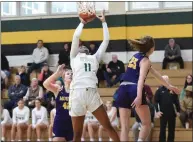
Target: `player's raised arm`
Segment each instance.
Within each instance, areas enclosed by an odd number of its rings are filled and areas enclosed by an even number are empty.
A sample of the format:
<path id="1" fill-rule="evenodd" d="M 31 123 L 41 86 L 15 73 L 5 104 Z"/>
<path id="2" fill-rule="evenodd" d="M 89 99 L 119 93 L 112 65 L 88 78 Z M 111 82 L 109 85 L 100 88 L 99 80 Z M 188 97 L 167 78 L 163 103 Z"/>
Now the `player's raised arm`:
<path id="1" fill-rule="evenodd" d="M 84 26 L 85 23 L 86 25 L 86 22 L 81 18 L 79 18 L 81 22 L 80 23 L 76 29 L 73 36 L 71 48 L 70 57 L 71 59 L 75 57 L 76 57 L 77 53 L 78 53 L 79 43 L 80 36 L 82 32 L 82 30 Z"/>
<path id="2" fill-rule="evenodd" d="M 110 39 L 108 27 L 105 19 L 105 11 L 103 11 L 101 15 L 102 16 L 97 16 L 98 19 L 102 22 L 103 30 L 103 41 L 100 46 L 96 53 L 95 52 L 95 56 L 97 57 L 98 62 L 100 62 L 104 53 L 105 52 L 107 48 L 109 43 L 109 39 Z"/>
<path id="3" fill-rule="evenodd" d="M 64 71 L 64 64 L 59 66 L 58 67 L 58 68 L 56 72 L 54 73 L 48 78 L 44 81 L 43 86 L 48 90 L 54 93 L 55 97 L 57 95 L 60 88 L 61 87 L 57 84 L 55 84 L 55 81 L 60 77 L 61 77 Z"/>

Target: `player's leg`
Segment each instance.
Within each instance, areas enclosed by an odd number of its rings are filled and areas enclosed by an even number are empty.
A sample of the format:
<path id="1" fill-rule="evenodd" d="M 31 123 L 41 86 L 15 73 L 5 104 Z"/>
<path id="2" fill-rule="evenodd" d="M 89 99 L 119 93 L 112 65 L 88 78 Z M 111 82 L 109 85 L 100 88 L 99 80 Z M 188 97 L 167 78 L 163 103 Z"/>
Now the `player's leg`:
<path id="1" fill-rule="evenodd" d="M 149 134 L 151 129 L 151 116 L 150 111 L 148 105 L 141 105 L 140 107 L 136 108 L 135 109 L 140 119 L 142 124 L 141 129 L 139 134 L 139 138 L 138 139 L 145 141 Z"/>
<path id="2" fill-rule="evenodd" d="M 49 126 L 48 134 L 49 138 L 49 141 L 52 141 L 52 137 L 53 127 L 51 123 Z"/>
<path id="3" fill-rule="evenodd" d="M 57 141 L 66 142 L 66 139 L 63 137 L 55 137 L 54 136 L 53 141 Z"/>
<path id="4" fill-rule="evenodd" d="M 32 125 L 29 125 L 27 131 L 27 141 L 30 141 L 31 140 L 32 130 Z"/>
<path id="5" fill-rule="evenodd" d="M 40 125 L 39 123 L 36 127 L 36 128 L 37 141 L 40 141 L 42 132 L 43 129 L 44 131 L 47 127 L 47 125 L 42 123 Z"/>
<path id="6" fill-rule="evenodd" d="M 26 129 L 27 131 L 28 125 L 24 123 L 21 123 L 17 125 L 18 141 L 21 141 L 22 139 L 23 133 Z"/>
<path id="7" fill-rule="evenodd" d="M 83 126 L 83 130 L 82 134 L 81 141 L 85 141 L 86 133 L 86 132 L 88 129 L 88 122 L 85 122 Z"/>
<path id="8" fill-rule="evenodd" d="M 7 135 L 7 130 L 10 130 L 12 126 L 11 124 L 2 124 L 1 127 L 2 131 L 2 135 L 1 140 L 4 141 L 5 141 L 6 133 Z"/>
<path id="9" fill-rule="evenodd" d="M 120 141 L 119 138 L 118 134 L 117 133 L 111 125 L 110 121 L 104 108 L 102 104 L 99 108 L 98 108 L 93 112 L 92 112 L 93 114 L 104 128 L 107 132 L 110 138 L 111 138 L 115 141 Z"/>
<path id="10" fill-rule="evenodd" d="M 100 124 L 98 133 L 99 141 L 102 141 L 102 138 L 104 129 L 102 125 L 101 126 Z"/>
<path id="11" fill-rule="evenodd" d="M 119 108 L 120 118 L 121 127 L 120 140 L 123 141 L 128 141 L 129 125 L 130 127 L 129 122 L 130 117 L 131 113 L 131 110 L 126 108 Z"/>
<path id="12" fill-rule="evenodd" d="M 98 124 L 95 122 L 91 122 L 89 123 L 88 124 L 88 131 L 90 139 L 90 141 L 94 141 L 94 135 L 96 130 L 98 130 Z"/>
<path id="13" fill-rule="evenodd" d="M 137 122 L 135 122 L 132 127 L 133 137 L 134 135 L 134 140 L 137 141 L 138 139 L 139 134 L 139 130 L 140 124 Z"/>
<path id="14" fill-rule="evenodd" d="M 11 140 L 15 140 L 16 131 L 17 127 L 17 124 L 12 124 L 11 135 Z"/>
<path id="15" fill-rule="evenodd" d="M 81 139 L 83 127 L 84 120 L 85 116 L 75 116 L 77 117 L 72 116 L 71 118 L 72 118 L 73 132 L 74 132 L 73 141 L 81 141 Z"/>

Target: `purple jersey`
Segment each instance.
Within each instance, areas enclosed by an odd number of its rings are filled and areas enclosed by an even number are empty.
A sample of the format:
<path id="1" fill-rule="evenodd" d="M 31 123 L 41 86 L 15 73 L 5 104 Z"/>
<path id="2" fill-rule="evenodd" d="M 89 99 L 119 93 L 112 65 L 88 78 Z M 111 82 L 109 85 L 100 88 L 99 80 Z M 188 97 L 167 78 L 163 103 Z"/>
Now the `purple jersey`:
<path id="1" fill-rule="evenodd" d="M 134 55 L 133 56 L 129 61 L 129 65 L 128 63 L 127 69 L 123 76 L 121 80 L 123 81 L 135 83 L 137 84 L 138 82 L 139 77 L 140 73 L 140 68 L 139 64 L 140 66 L 140 61 L 145 57 L 149 58 L 143 53 L 139 52 L 140 53 L 137 53 Z"/>
<path id="2" fill-rule="evenodd" d="M 63 86 L 60 92 L 59 92 L 57 97 L 56 100 L 56 114 L 55 119 L 63 118 L 61 119 L 65 120 L 64 119 L 66 120 L 67 119 L 71 119 L 71 118 L 69 114 L 69 93 L 66 92 L 64 87 Z"/>
<path id="3" fill-rule="evenodd" d="M 60 92 L 59 92 L 57 97 L 56 100 L 56 115 L 54 121 L 53 132 L 55 135 L 55 137 L 64 137 L 67 141 L 71 141 L 73 138 L 73 130 L 71 118 L 69 114 L 69 93 L 66 92 L 64 87 L 63 86 Z"/>

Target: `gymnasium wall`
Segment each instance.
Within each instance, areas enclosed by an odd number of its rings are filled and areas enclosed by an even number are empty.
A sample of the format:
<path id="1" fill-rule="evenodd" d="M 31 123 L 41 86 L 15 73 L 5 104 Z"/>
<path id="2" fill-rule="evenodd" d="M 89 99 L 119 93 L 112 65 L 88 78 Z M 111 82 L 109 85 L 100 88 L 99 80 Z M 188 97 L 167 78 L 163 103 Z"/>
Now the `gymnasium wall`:
<path id="1" fill-rule="evenodd" d="M 157 54 L 161 53 L 163 57 L 163 51 L 165 46 L 168 42 L 168 38 L 175 38 L 176 42 L 180 45 L 182 50 L 187 51 L 191 50 L 193 48 L 192 43 L 192 11 L 185 12 L 162 13 L 134 14 L 107 15 L 106 19 L 109 27 L 110 35 L 110 43 L 108 47 L 107 52 L 116 52 L 127 56 L 128 51 L 132 51 L 127 43 L 127 39 L 131 38 L 132 39 L 139 38 L 145 35 L 150 35 L 154 37 L 156 42 L 156 50 Z M 63 47 L 64 42 L 71 42 L 72 37 L 73 33 L 79 22 L 79 19 L 77 17 L 59 18 L 41 19 L 17 20 L 1 21 L 2 39 L 2 45 L 1 50 L 4 54 L 9 56 L 24 55 L 31 55 L 38 39 L 43 39 L 51 54 L 58 54 Z M 96 41 L 99 46 L 103 38 L 102 31 L 102 27 L 100 22 L 97 19 L 92 22 L 86 25 L 82 34 L 81 38 L 87 46 L 90 41 Z M 127 59 L 124 59 L 124 62 L 127 62 Z M 191 57 L 189 52 L 188 58 Z M 188 60 L 192 61 L 192 59 L 184 59 Z"/>

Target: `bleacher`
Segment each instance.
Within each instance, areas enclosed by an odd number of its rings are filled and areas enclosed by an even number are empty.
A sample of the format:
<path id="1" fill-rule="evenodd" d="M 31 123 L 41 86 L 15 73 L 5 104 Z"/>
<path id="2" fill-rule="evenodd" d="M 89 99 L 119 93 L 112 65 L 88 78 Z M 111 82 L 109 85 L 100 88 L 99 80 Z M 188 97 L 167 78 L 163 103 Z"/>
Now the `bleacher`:
<path id="1" fill-rule="evenodd" d="M 176 86 L 181 90 L 183 88 L 185 80 L 186 75 L 192 73 L 192 62 L 185 62 L 185 69 L 171 70 L 162 70 L 161 67 L 161 63 L 153 63 L 153 67 L 159 71 L 163 75 L 168 75 L 170 78 L 172 84 Z M 176 122 L 175 141 L 192 141 L 192 128 L 188 129 L 189 130 L 182 128 L 179 118 L 177 118 Z M 112 100 L 113 99 L 112 97 L 114 93 L 118 86 L 118 85 L 112 88 L 105 88 L 104 83 L 101 83 L 99 88 L 98 89 L 102 99 L 104 102 L 108 100 Z M 159 119 L 155 119 L 155 127 L 152 131 L 152 137 L 151 135 L 152 141 L 158 141 L 159 139 L 159 130 L 160 124 Z M 146 84 L 150 85 L 151 88 L 154 94 L 157 88 L 160 84 L 156 81 L 150 73 L 149 74 L 147 78 Z M 12 70 L 12 74 L 9 81 L 11 85 L 14 81 L 13 79 L 15 72 L 16 74 L 16 68 L 13 67 Z M 7 90 L 6 89 L 3 93 L 2 91 L 2 101 L 8 99 L 7 92 Z M 46 130 L 43 135 L 44 140 L 48 140 L 48 133 Z M 133 135 L 131 129 L 129 135 L 129 140 L 132 141 L 133 141 Z M 33 72 L 31 75 L 31 79 L 33 77 L 37 77 L 38 75 L 38 73 L 37 72 Z M 134 124 L 135 120 L 135 118 L 131 118 L 130 125 L 131 126 Z M 106 133 L 104 132 L 103 140 L 108 140 L 108 137 Z M 32 136 L 34 141 L 36 137 L 34 133 Z M 89 137 L 87 133 L 86 141 L 87 140 L 89 140 Z M 10 131 L 6 134 L 9 136 L 10 135 Z M 97 134 L 99 133 L 96 133 L 96 141 L 97 139 Z M 120 130 L 116 130 L 118 131 L 119 134 L 120 132 Z M 26 136 L 25 133 L 24 136 Z M 23 138 L 26 139 L 26 137 Z"/>

